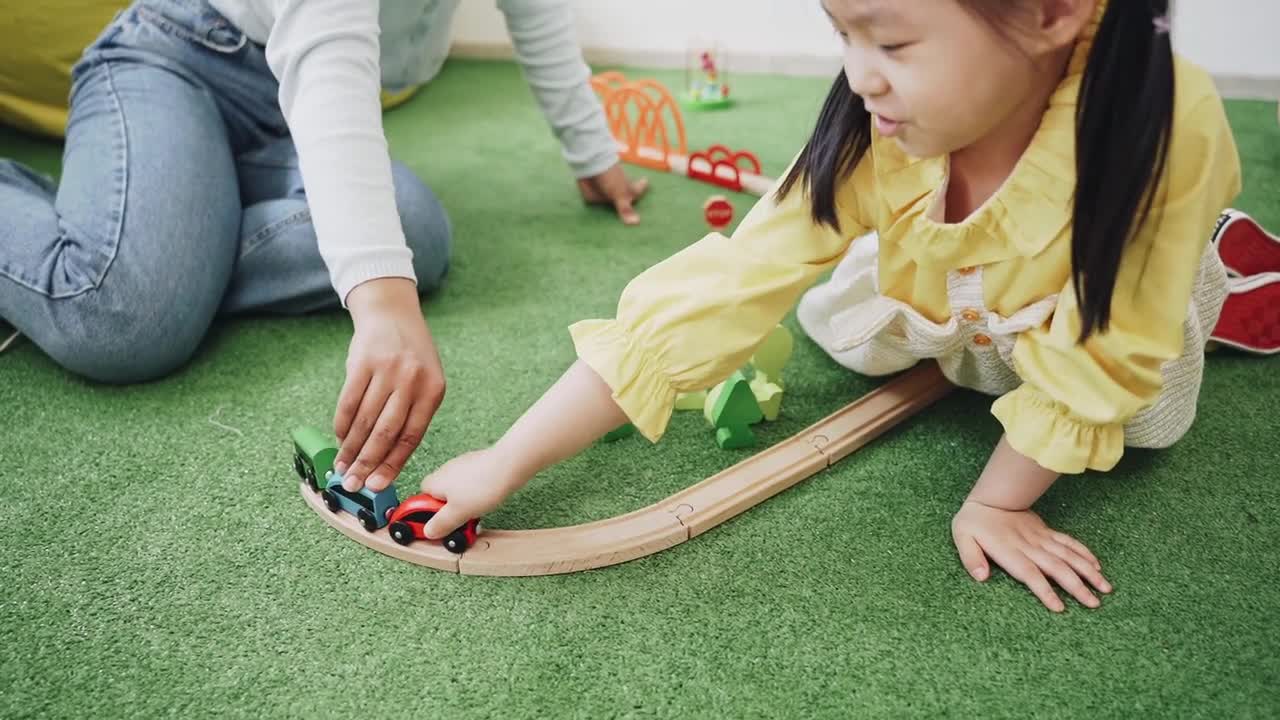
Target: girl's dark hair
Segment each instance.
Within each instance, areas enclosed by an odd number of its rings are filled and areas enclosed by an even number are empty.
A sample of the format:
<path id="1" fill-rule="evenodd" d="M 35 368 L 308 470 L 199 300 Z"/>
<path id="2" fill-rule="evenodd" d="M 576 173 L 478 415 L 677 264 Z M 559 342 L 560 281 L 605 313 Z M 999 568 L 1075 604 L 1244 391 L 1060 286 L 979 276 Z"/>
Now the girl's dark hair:
<path id="1" fill-rule="evenodd" d="M 797 183 L 804 183 L 803 192 L 811 201 L 811 214 L 815 224 L 825 224 L 838 231 L 840 227 L 835 206 L 835 195 L 838 184 L 849 177 L 871 145 L 871 117 L 861 97 L 852 92 L 843 67 L 837 75 L 821 110 L 813 133 L 790 170 L 777 188 L 777 198 L 785 198 Z"/>
<path id="2" fill-rule="evenodd" d="M 1112 296 L 1124 246 L 1148 219 L 1166 164 L 1174 111 L 1174 62 L 1169 32 L 1157 31 L 1156 20 L 1168 16 L 1170 0 L 1110 0 L 1091 50 L 1079 92 L 1076 117 L 1076 180 L 1072 224 L 1072 281 L 1082 317 L 1081 341 L 1108 328 Z M 839 184 L 848 178 L 871 144 L 870 116 L 860 97 L 851 92 L 843 69 L 834 82 L 819 115 L 814 132 L 778 188 L 777 198 L 785 198 L 798 183 L 810 201 L 813 221 L 840 230 L 834 195 Z M 991 18 L 999 11 L 988 0 L 959 0 Z"/>

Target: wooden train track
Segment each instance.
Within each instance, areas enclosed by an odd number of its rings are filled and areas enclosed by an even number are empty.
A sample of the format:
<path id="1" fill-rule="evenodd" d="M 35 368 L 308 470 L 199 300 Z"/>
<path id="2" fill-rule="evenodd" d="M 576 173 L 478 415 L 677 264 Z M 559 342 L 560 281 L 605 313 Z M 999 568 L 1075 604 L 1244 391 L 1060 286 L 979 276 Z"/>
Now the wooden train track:
<path id="1" fill-rule="evenodd" d="M 584 524 L 558 528 L 526 530 L 485 530 L 474 546 L 461 555 L 451 553 L 437 543 L 416 542 L 403 547 L 391 539 L 385 527 L 373 533 L 363 529 L 352 514 L 330 512 L 304 481 L 298 486 L 306 503 L 331 526 L 367 547 L 396 558 L 435 569 L 468 575 L 519 576 L 563 574 L 608 566 L 651 555 L 691 539 L 830 466 L 948 393 L 953 387 L 933 362 L 919 365 L 799 433 L 668 498 L 628 514 Z"/>

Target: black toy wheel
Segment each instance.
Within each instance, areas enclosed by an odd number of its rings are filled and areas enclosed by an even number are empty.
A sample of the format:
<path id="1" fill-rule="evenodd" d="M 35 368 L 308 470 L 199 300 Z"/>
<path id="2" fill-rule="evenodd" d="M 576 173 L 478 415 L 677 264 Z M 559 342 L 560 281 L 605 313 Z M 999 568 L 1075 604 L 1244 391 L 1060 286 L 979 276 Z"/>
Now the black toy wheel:
<path id="1" fill-rule="evenodd" d="M 393 540 L 399 544 L 406 546 L 412 543 L 414 538 L 411 528 L 406 524 L 402 522 L 392 522 L 389 527 L 389 533 Z"/>
<path id="2" fill-rule="evenodd" d="M 321 496 L 327 508 L 332 512 L 337 513 L 340 509 L 340 505 L 335 495 L 327 490 L 321 491 Z"/>
<path id="3" fill-rule="evenodd" d="M 293 466 L 295 473 L 301 479 L 307 479 L 307 474 L 300 454 L 295 453 L 293 460 L 294 460 Z"/>
<path id="4" fill-rule="evenodd" d="M 305 477 L 313 491 L 319 491 L 320 487 L 312 467 L 308 466 L 305 469 Z"/>
<path id="5" fill-rule="evenodd" d="M 378 529 L 378 526 L 376 520 L 372 514 L 366 510 L 361 509 L 356 516 L 366 531 L 373 532 Z"/>
<path id="6" fill-rule="evenodd" d="M 467 541 L 464 529 L 458 529 L 446 536 L 443 541 L 445 548 L 451 552 L 458 554 L 464 552 L 467 548 Z"/>

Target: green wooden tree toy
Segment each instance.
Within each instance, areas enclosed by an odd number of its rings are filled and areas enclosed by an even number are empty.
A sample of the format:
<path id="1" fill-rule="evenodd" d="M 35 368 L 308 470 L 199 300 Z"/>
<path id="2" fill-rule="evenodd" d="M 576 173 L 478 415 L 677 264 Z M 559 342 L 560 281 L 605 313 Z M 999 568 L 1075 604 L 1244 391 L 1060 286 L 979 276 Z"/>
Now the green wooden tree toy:
<path id="1" fill-rule="evenodd" d="M 794 341 L 790 332 L 783 325 L 777 325 L 756 350 L 752 356 L 751 363 L 757 372 L 765 374 L 769 382 L 775 385 L 780 389 L 784 388 L 782 377 L 782 372 L 785 365 L 789 360 L 794 348 Z"/>
<path id="2" fill-rule="evenodd" d="M 716 429 L 716 438 L 718 446 L 722 449 L 736 449 L 750 447 L 755 444 L 755 437 L 749 426 L 762 420 L 763 414 L 747 379 L 740 370 L 734 373 L 725 383 L 709 412 L 709 418 Z"/>
<path id="3" fill-rule="evenodd" d="M 603 442 L 613 442 L 629 436 L 636 432 L 634 425 L 628 422 L 605 434 L 602 439 Z"/>
<path id="4" fill-rule="evenodd" d="M 703 410 L 705 406 L 707 397 L 707 390 L 678 394 L 675 404 L 675 410 L 679 411 L 684 410 Z"/>
<path id="5" fill-rule="evenodd" d="M 750 388 L 762 411 L 764 420 L 771 422 L 776 420 L 780 413 L 783 391 L 782 387 L 762 371 L 758 371 L 750 381 Z"/>

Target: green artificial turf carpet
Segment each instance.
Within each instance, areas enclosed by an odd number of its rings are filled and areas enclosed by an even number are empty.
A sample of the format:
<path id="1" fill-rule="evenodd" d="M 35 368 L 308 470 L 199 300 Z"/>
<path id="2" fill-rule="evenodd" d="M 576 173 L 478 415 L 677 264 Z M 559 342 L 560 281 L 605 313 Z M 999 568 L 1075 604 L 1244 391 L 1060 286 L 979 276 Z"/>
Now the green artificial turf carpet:
<path id="1" fill-rule="evenodd" d="M 94 386 L 62 372 L 27 341 L 0 357 L 0 547 L 0 717 L 217 716 L 374 717 L 646 717 L 1081 716 L 1276 717 L 1280 709 L 1280 361 L 1221 351 L 1210 356 L 1196 426 L 1174 449 L 1128 452 L 1115 472 L 1063 478 L 1037 506 L 1051 524 L 1091 546 L 1117 590 L 1098 609 L 1052 614 L 1002 572 L 983 585 L 966 577 L 952 546 L 948 523 L 1000 435 L 988 398 L 959 392 L 840 463 L 693 541 L 632 563 L 566 576 L 502 579 L 450 575 L 390 559 L 340 536 L 304 506 L 290 468 L 289 429 L 301 424 L 328 425 L 342 378 L 350 321 L 337 311 L 300 318 L 251 318 L 220 322 L 190 365 L 166 380 L 133 387 Z M 446 458 L 494 441 L 574 358 L 566 326 L 581 318 L 610 316 L 619 291 L 634 274 L 703 236 L 702 203 L 717 189 L 671 175 L 629 170 L 652 180 L 639 227 L 626 228 L 607 210 L 584 207 L 516 65 L 452 61 L 437 82 L 385 119 L 393 151 L 436 189 L 456 224 L 456 255 L 446 289 L 423 304 L 447 369 L 448 397 L 398 486 L 402 497 Z M 701 414 L 685 412 L 656 446 L 637 436 L 598 446 L 541 476 L 486 521 L 493 528 L 551 527 L 609 517 L 652 503 L 753 453 L 720 451 Z M 691 147 L 720 142 L 757 151 L 770 175 L 779 173 L 806 137 L 828 84 L 824 80 L 739 76 L 729 111 L 685 114 Z M 798 332 L 780 420 L 758 429 L 766 444 L 781 440 L 879 384 L 840 369 Z M 1246 191 L 1236 205 L 1280 229 L 1280 135 L 1272 104 L 1231 102 L 1228 107 L 1246 169 Z M 0 152 L 56 174 L 59 146 L 5 132 Z M 754 198 L 732 195 L 739 220 Z M 682 73 L 653 74 L 678 88 Z"/>

